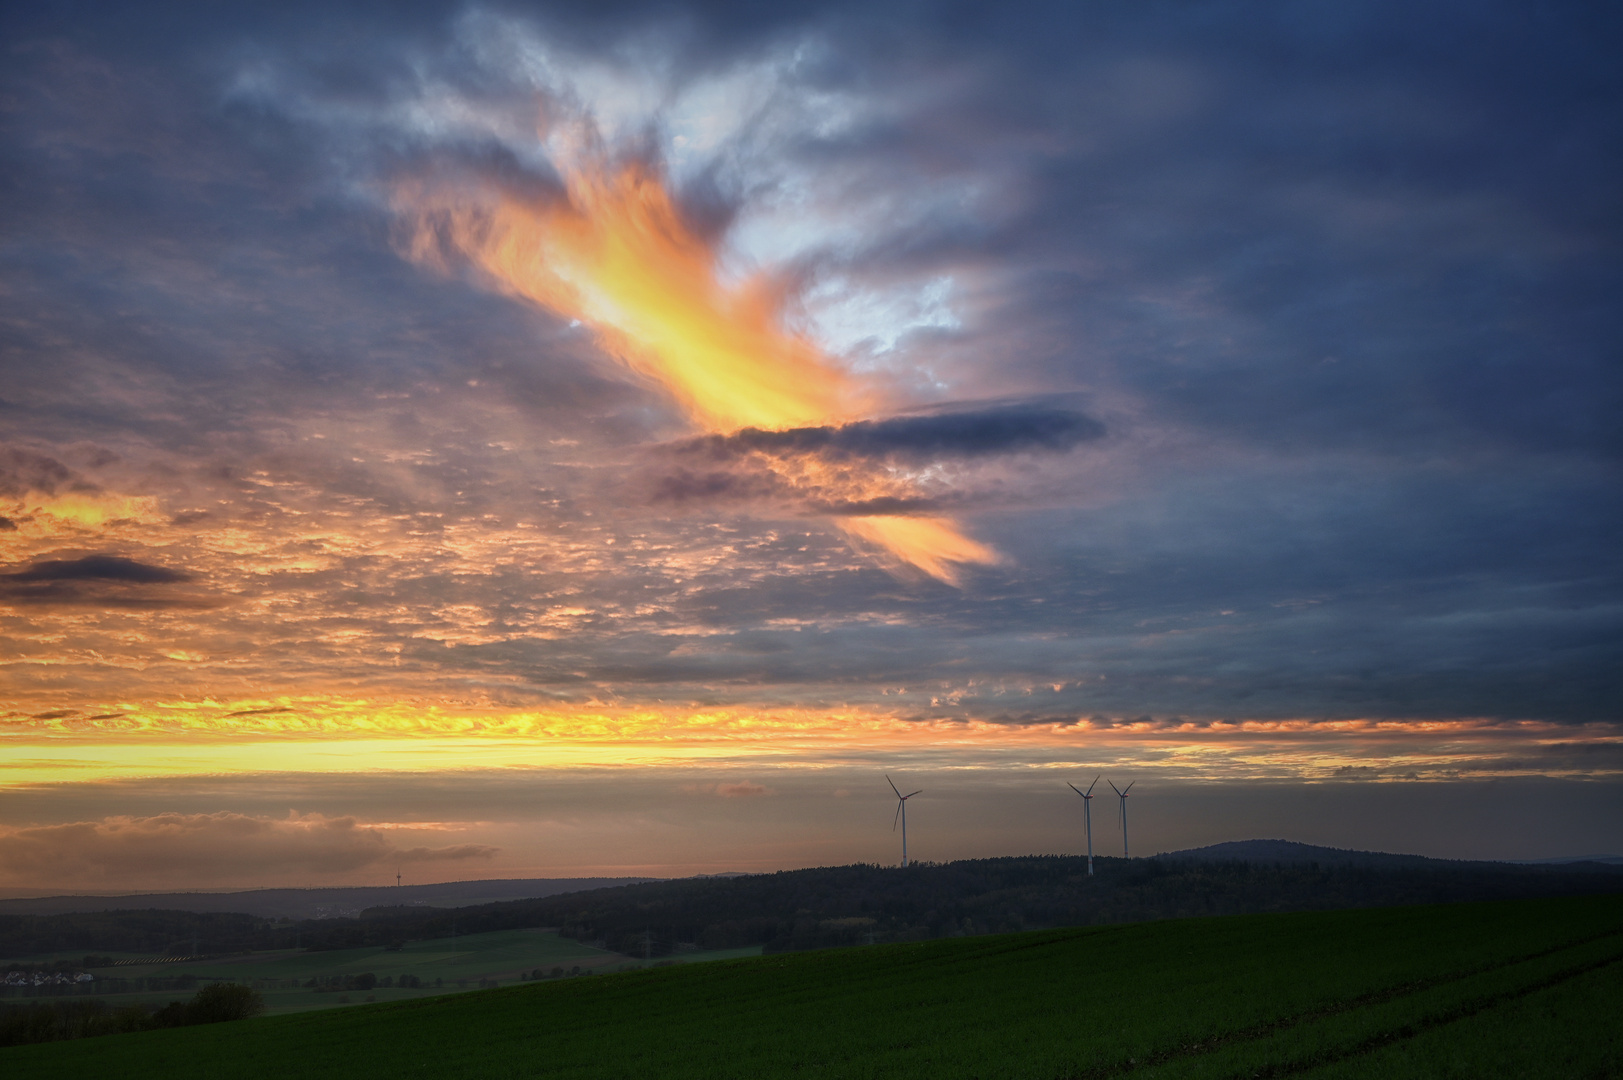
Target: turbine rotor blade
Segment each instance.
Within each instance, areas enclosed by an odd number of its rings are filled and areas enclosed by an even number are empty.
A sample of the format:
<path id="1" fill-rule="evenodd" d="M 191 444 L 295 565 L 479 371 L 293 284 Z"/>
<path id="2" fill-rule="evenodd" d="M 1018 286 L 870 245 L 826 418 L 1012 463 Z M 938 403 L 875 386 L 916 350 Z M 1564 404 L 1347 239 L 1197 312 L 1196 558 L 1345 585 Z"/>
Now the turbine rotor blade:
<path id="1" fill-rule="evenodd" d="M 890 779 L 886 773 L 887 782 L 892 787 L 898 798 L 902 798 L 899 791 Z"/>
<path id="2" fill-rule="evenodd" d="M 1136 785 L 1136 780 L 1132 782 L 1127 786 L 1127 788 L 1121 793 L 1125 796 L 1130 791 L 1132 786 Z"/>
<path id="3" fill-rule="evenodd" d="M 1086 796 L 1073 784 L 1067 782 L 1067 784 L 1072 790 L 1086 798 Z"/>
<path id="4" fill-rule="evenodd" d="M 922 793 L 922 789 L 911 793 L 907 796 L 903 797 L 904 801 L 918 794 Z"/>
<path id="5" fill-rule="evenodd" d="M 1107 781 L 1107 782 L 1114 792 L 1115 791 L 1119 797 L 1122 793 L 1114 784 L 1112 781 Z"/>
<path id="6" fill-rule="evenodd" d="M 1088 794 L 1090 797 L 1092 789 L 1095 787 L 1100 776 L 1096 776 L 1095 780 L 1090 786 L 1088 790 Z"/>
<path id="7" fill-rule="evenodd" d="M 895 816 L 893 818 L 893 831 L 895 831 L 897 826 L 901 812 L 903 800 L 900 800 L 898 806 Z"/>

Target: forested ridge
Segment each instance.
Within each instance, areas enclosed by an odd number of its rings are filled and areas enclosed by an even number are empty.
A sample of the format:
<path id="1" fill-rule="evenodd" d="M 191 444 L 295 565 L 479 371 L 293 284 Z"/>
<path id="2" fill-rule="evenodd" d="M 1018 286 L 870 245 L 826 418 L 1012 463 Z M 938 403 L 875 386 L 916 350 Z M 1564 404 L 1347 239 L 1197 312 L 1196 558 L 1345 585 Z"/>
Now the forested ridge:
<path id="1" fill-rule="evenodd" d="M 1027 856 L 893 867 L 859 864 L 728 878 L 696 878 L 631 885 L 454 909 L 379 906 L 356 917 L 287 922 L 234 914 L 143 911 L 47 916 L 0 916 L 0 957 L 73 950 L 188 955 L 294 947 L 338 949 L 529 927 L 556 927 L 563 935 L 635 956 L 663 956 L 685 948 L 717 949 L 761 945 L 768 952 L 1193 916 L 1524 898 L 1623 891 L 1623 868 L 1589 864 L 1556 867 L 1450 862 L 1398 867 L 1322 863 L 1096 858 L 1096 876 L 1088 878 L 1085 859 L 1072 856 Z"/>
<path id="2" fill-rule="evenodd" d="M 158 957 L 175 957 L 289 947 L 300 937 L 296 924 L 241 913 L 199 912 L 151 909 L 47 915 L 0 915 L 0 957 L 15 958 L 42 954 L 84 951 L 88 953 L 138 953 Z"/>
<path id="3" fill-rule="evenodd" d="M 565 935 L 633 955 L 660 955 L 686 945 L 707 949 L 762 945 L 770 952 L 881 942 L 1207 915 L 1450 902 L 1623 891 L 1623 871 L 1602 867 L 1575 869 L 1472 864 L 1392 870 L 1367 866 L 1096 858 L 1096 876 L 1088 878 L 1085 859 L 1071 856 L 1029 856 L 892 867 L 859 864 L 725 879 L 685 879 L 458 910 L 456 933 L 530 926 L 555 926 Z M 326 926 L 311 943 L 314 947 L 341 947 L 399 937 L 442 936 L 451 932 L 451 913 L 376 908 L 351 924 Z"/>

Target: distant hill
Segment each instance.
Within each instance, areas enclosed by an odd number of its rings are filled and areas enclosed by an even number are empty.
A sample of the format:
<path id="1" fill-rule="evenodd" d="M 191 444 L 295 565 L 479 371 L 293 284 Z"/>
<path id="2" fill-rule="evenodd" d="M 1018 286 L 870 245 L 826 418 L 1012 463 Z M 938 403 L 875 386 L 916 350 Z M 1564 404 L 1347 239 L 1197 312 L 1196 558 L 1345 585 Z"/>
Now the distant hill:
<path id="1" fill-rule="evenodd" d="M 1154 858 L 1170 860 L 1233 861 L 1252 863 L 1309 864 L 1394 868 L 1443 868 L 1473 865 L 1467 861 L 1439 859 L 1416 855 L 1331 848 L 1278 839 L 1254 839 L 1226 842 L 1198 848 L 1162 853 Z"/>
<path id="2" fill-rule="evenodd" d="M 1455 861 L 1373 852 L 1350 852 L 1279 841 L 1252 841 L 1148 858 L 1096 858 L 1094 877 L 1081 856 L 1040 855 L 894 867 L 861 864 L 751 875 L 651 881 L 583 889 L 581 880 L 512 883 L 514 889 L 552 888 L 551 894 L 476 904 L 467 901 L 494 883 L 466 883 L 441 906 L 410 898 L 410 890 L 267 890 L 263 893 L 349 893 L 347 904 L 382 899 L 356 916 L 286 919 L 240 912 L 247 894 L 193 894 L 180 900 L 240 907 L 238 913 L 105 909 L 109 903 L 136 901 L 147 905 L 177 898 L 94 898 L 104 910 L 50 915 L 0 912 L 0 957 L 121 952 L 207 954 L 283 948 L 326 950 L 372 947 L 493 931 L 554 926 L 565 936 L 632 956 L 663 956 L 687 950 L 759 946 L 770 952 L 1219 914 L 1336 909 L 1623 892 L 1623 867 L 1594 863 L 1543 865 Z"/>
<path id="3" fill-rule="evenodd" d="M 446 908 L 488 904 L 496 901 L 539 898 L 571 892 L 662 880 L 644 877 L 614 878 L 498 879 L 387 887 L 292 888 L 213 893 L 192 892 L 131 894 L 119 896 L 55 896 L 0 900 L 0 915 L 42 915 L 139 910 L 161 910 L 200 913 L 242 913 L 266 918 L 311 919 L 354 917 L 369 908 L 381 906 L 412 906 Z"/>
<path id="4" fill-rule="evenodd" d="M 1074 856 L 1030 856 L 896 867 L 852 865 L 727 878 L 683 879 L 463 908 L 456 920 L 463 933 L 545 926 L 616 951 L 659 955 L 687 944 L 710 949 L 761 945 L 769 952 L 858 944 L 1215 914 L 1366 907 L 1623 891 L 1623 866 L 1539 866 L 1464 862 L 1293 846 L 1255 848 L 1251 859 L 1232 855 L 1095 859 L 1096 876 L 1087 876 L 1085 859 Z M 327 920 L 304 931 L 305 948 L 334 949 L 450 935 L 450 913 L 392 907 L 369 910 L 359 920 Z M 1312 858 L 1315 849 L 1346 857 Z M 1285 851 L 1291 858 L 1256 853 Z"/>
<path id="5" fill-rule="evenodd" d="M 1452 860 L 1413 855 L 1324 847 L 1277 839 L 1254 839 L 1220 843 L 1204 847 L 1168 852 L 1153 857 L 1170 860 L 1233 861 L 1252 863 L 1309 864 L 1390 868 L 1437 869 L 1504 866 L 1555 866 L 1572 867 L 1587 863 L 1606 865 L 1623 865 L 1623 857 L 1603 855 L 1532 860 Z"/>

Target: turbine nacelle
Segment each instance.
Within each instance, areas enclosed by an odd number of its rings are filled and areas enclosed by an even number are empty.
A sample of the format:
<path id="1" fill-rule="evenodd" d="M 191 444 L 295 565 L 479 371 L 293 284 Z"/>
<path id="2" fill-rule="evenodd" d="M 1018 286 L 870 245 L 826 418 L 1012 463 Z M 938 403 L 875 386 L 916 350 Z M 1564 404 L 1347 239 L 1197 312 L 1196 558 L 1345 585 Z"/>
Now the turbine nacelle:
<path id="1" fill-rule="evenodd" d="M 1113 782 L 1108 782 L 1119 798 L 1119 818 L 1122 829 L 1124 856 L 1129 858 L 1127 824 L 1127 815 L 1126 806 L 1129 793 L 1137 780 L 1129 783 L 1125 789 L 1117 789 Z"/>
<path id="2" fill-rule="evenodd" d="M 1073 784 L 1067 782 L 1068 786 L 1080 796 L 1086 800 L 1091 800 L 1092 796 L 1091 792 L 1096 785 L 1100 776 L 1096 776 L 1095 780 L 1091 783 L 1089 789 L 1085 792 L 1078 788 Z"/>
<path id="3" fill-rule="evenodd" d="M 922 793 L 922 789 L 905 796 L 902 795 L 890 779 L 887 773 L 886 778 L 896 795 L 898 799 L 898 806 L 896 814 L 893 818 L 893 832 L 895 831 L 903 810 L 903 806 L 907 800 L 916 795 Z"/>
<path id="4" fill-rule="evenodd" d="M 1090 785 L 1086 792 L 1067 781 L 1069 787 L 1084 799 L 1084 817 L 1087 841 L 1088 875 L 1092 876 L 1094 872 L 1091 833 L 1091 804 L 1092 792 L 1100 776 L 1096 775 L 1095 779 Z"/>

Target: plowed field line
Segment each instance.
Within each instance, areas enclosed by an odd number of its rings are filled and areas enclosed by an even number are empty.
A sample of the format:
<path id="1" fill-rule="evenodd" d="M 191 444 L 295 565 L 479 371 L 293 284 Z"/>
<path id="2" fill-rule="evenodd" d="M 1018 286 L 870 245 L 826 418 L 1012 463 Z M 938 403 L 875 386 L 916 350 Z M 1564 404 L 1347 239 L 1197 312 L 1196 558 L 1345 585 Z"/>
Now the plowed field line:
<path id="1" fill-rule="evenodd" d="M 1202 1056 L 1235 1045 L 1262 1040 L 1307 1023 L 1349 1013 L 1516 966 L 1623 935 L 1623 930 L 1610 930 L 1441 976 L 1413 981 L 1351 997 L 1335 1003 L 1213 1037 L 1194 1044 L 1158 1052 L 1134 1060 L 1063 1075 L 1062 1080 L 1103 1080 L 1178 1060 Z M 1555 982 L 1540 980 L 1525 990 L 1529 993 L 1623 959 L 1623 954 L 1554 975 Z M 1291 1072 L 1250 1071 L 1246 1075 L 1266 1076 L 1285 1075 L 1326 1064 L 1340 1058 L 1324 1058 L 1288 1067 Z M 1501 994 L 1472 1011 L 1438 1020 L 1438 1025 L 1465 1018 L 1508 998 Z M 1349 1050 L 1349 1057 L 1372 1050 L 1397 1038 Z M 1513 996 L 1523 993 L 1520 988 L 1507 992 Z"/>

